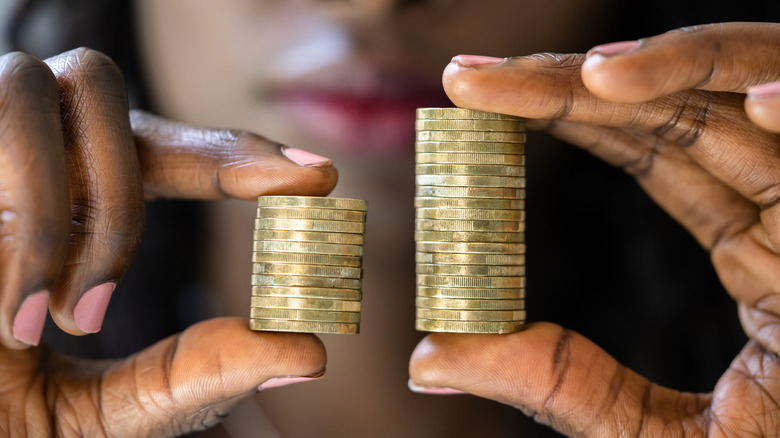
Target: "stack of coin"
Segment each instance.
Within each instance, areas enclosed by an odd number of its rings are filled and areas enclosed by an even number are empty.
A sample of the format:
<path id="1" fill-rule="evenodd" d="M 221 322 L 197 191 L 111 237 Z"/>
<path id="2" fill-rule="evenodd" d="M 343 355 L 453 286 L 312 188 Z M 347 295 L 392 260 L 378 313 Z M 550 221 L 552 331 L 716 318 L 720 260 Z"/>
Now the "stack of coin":
<path id="1" fill-rule="evenodd" d="M 459 108 L 421 108 L 417 110 L 416 131 L 416 171 L 415 224 L 417 288 L 416 307 L 416 328 L 422 331 L 468 333 L 509 333 L 522 330 L 525 320 L 525 215 L 524 208 L 525 190 L 524 121 L 516 117 Z"/>
<path id="2" fill-rule="evenodd" d="M 362 290 L 362 255 L 367 209 L 367 201 L 354 199 L 294 196 L 260 196 L 258 200 L 257 217 L 255 221 L 250 326 L 254 330 L 286 331 L 291 332 L 357 334 L 359 330 Z"/>

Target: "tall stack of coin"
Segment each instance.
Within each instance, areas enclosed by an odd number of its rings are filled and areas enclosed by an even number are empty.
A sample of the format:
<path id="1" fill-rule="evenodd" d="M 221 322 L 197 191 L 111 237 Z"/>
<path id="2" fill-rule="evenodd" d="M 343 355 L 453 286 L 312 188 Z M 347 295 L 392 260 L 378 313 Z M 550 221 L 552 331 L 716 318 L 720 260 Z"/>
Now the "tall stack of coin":
<path id="1" fill-rule="evenodd" d="M 359 330 L 362 290 L 362 254 L 368 202 L 355 199 L 294 196 L 260 196 L 258 200 L 257 217 L 255 221 L 250 328 L 254 330 L 286 331 L 291 332 L 357 334 Z"/>
<path id="2" fill-rule="evenodd" d="M 416 309 L 416 328 L 422 331 L 468 333 L 509 333 L 522 330 L 525 320 L 525 208 L 525 134 L 524 121 L 517 117 L 459 108 L 421 108 L 417 111 L 416 130 L 416 225 L 415 229 L 417 286 Z"/>

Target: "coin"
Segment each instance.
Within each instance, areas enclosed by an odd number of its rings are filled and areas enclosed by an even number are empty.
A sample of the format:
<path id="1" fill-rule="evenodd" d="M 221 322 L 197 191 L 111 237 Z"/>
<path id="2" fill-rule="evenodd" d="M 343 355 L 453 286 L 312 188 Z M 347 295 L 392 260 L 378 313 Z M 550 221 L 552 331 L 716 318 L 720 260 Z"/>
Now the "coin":
<path id="1" fill-rule="evenodd" d="M 305 321 L 313 321 L 343 323 L 360 323 L 360 312 L 342 312 L 314 310 L 289 309 L 269 308 L 260 308 L 252 307 L 250 310 L 250 317 L 261 319 L 281 319 Z"/>
<path id="2" fill-rule="evenodd" d="M 512 188 L 480 187 L 448 187 L 426 186 L 416 186 L 416 195 L 420 197 L 469 198 L 496 198 L 519 199 L 525 199 L 525 189 Z"/>
<path id="3" fill-rule="evenodd" d="M 525 145 L 521 143 L 481 142 L 463 142 L 441 141 L 416 141 L 414 150 L 418 153 L 462 153 L 485 154 L 525 154 Z"/>
<path id="4" fill-rule="evenodd" d="M 421 286 L 446 287 L 460 287 L 483 288 L 512 288 L 525 287 L 525 277 L 490 277 L 468 276 L 449 276 L 435 275 L 417 274 L 417 284 Z"/>
<path id="5" fill-rule="evenodd" d="M 514 155 L 506 154 L 474 153 L 416 153 L 415 158 L 416 164 L 452 164 L 475 165 L 525 165 L 525 155 L 519 154 Z"/>
<path id="6" fill-rule="evenodd" d="M 266 218 L 257 218 L 255 221 L 255 230 L 266 230 L 270 229 L 283 230 L 318 231 L 341 233 L 358 233 L 363 234 L 365 231 L 365 223 L 359 222 L 335 221 L 307 219 L 288 219 Z"/>
<path id="7" fill-rule="evenodd" d="M 498 210 L 522 210 L 525 206 L 525 201 L 521 199 L 487 198 L 451 198 L 429 197 L 421 197 L 417 196 L 414 200 L 414 206 L 417 208 L 447 209 L 452 208 Z"/>
<path id="8" fill-rule="evenodd" d="M 491 264 L 500 265 L 525 265 L 525 254 L 513 254 L 473 253 L 435 253 L 423 251 L 418 251 L 416 254 L 416 262 L 421 263 L 452 264 L 475 265 L 487 265 Z"/>
<path id="9" fill-rule="evenodd" d="M 313 265 L 337 266 L 362 268 L 362 257 L 346 256 L 341 256 L 326 254 L 296 253 L 286 252 L 258 252 L 254 251 L 252 257 L 252 262 L 258 263 L 261 262 L 287 263 Z"/>
<path id="10" fill-rule="evenodd" d="M 282 297 L 314 299 L 330 299 L 348 301 L 359 301 L 362 297 L 362 291 L 359 289 L 344 289 L 325 287 L 326 288 L 312 287 L 284 286 L 252 286 L 251 289 L 252 296 Z"/>
<path id="11" fill-rule="evenodd" d="M 416 113 L 417 119 L 431 119 L 435 120 L 448 119 L 467 119 L 490 120 L 523 120 L 515 116 L 469 109 L 453 107 L 451 108 L 417 108 Z"/>
<path id="12" fill-rule="evenodd" d="M 460 131 L 506 132 L 519 133 L 523 134 L 517 138 L 522 138 L 522 142 L 525 142 L 524 125 L 523 120 L 482 120 L 476 119 L 472 120 L 454 119 L 434 120 L 436 119 L 420 119 L 415 121 L 415 127 L 417 131 Z"/>
<path id="13" fill-rule="evenodd" d="M 473 141 L 474 142 L 491 142 L 514 143 L 525 143 L 526 138 L 524 133 L 512 132 L 478 131 L 416 131 L 416 141 L 442 141 L 465 142 Z"/>
<path id="14" fill-rule="evenodd" d="M 467 242 L 502 243 L 521 243 L 525 242 L 525 232 L 467 232 L 445 231 L 424 231 L 416 230 L 414 236 L 417 241 L 457 242 Z"/>
<path id="15" fill-rule="evenodd" d="M 470 232 L 515 232 L 524 231 L 526 224 L 522 221 L 476 220 L 468 220 L 446 219 L 437 220 L 423 219 L 416 219 L 415 229 L 425 231 L 447 231 Z"/>
<path id="16" fill-rule="evenodd" d="M 254 241 L 253 246 L 253 251 L 264 252 L 285 252 L 304 253 L 327 254 L 346 256 L 362 256 L 363 247 L 359 245 L 347 245 L 326 243 L 312 242 L 282 241 Z"/>
<path id="17" fill-rule="evenodd" d="M 256 308 L 278 308 L 295 309 L 324 310 L 344 312 L 359 312 L 361 309 L 361 301 L 353 301 L 333 299 L 323 299 L 301 298 L 286 297 L 264 296 L 251 296 L 251 307 Z"/>
<path id="18" fill-rule="evenodd" d="M 506 288 L 502 289 L 494 288 L 462 288 L 417 286 L 417 297 L 475 300 L 502 301 L 525 300 L 525 289 L 521 288 Z"/>
<path id="19" fill-rule="evenodd" d="M 446 275 L 484 276 L 520 276 L 525 275 L 525 265 L 512 266 L 500 265 L 447 265 L 419 263 L 415 265 L 417 274 Z"/>
<path id="20" fill-rule="evenodd" d="M 270 240 L 315 242 L 332 243 L 354 245 L 363 245 L 364 241 L 364 234 L 337 233 L 293 230 L 255 230 L 253 233 L 254 240 L 259 240 L 266 241 Z"/>
<path id="21" fill-rule="evenodd" d="M 486 322 L 464 321 L 454 321 L 432 320 L 417 318 L 415 322 L 416 329 L 420 331 L 435 332 L 470 333 L 496 333 L 501 334 L 518 332 L 524 328 L 524 322 L 519 321 L 503 322 Z"/>
<path id="22" fill-rule="evenodd" d="M 257 331 L 278 331 L 291 332 L 314 333 L 337 334 L 355 334 L 359 333 L 359 324 L 309 321 L 284 320 L 276 319 L 261 319 L 253 318 L 249 320 L 250 329 Z"/>
<path id="23" fill-rule="evenodd" d="M 415 209 L 417 219 L 446 219 L 469 220 L 488 220 L 511 221 L 521 221 L 525 220 L 525 211 L 517 209 L 513 210 L 505 210 L 481 208 L 474 208 L 470 209 L 462 208 L 446 208 L 442 207 L 436 208 L 421 208 L 419 207 Z"/>
<path id="24" fill-rule="evenodd" d="M 362 268 L 325 266 L 319 265 L 310 265 L 290 264 L 263 262 L 265 263 L 253 263 L 252 274 L 272 274 L 276 275 L 280 274 L 289 275 L 314 276 L 336 277 L 343 278 L 354 278 L 358 279 L 362 278 Z"/>
<path id="25" fill-rule="evenodd" d="M 257 218 L 275 218 L 298 219 L 310 219 L 340 221 L 365 222 L 366 218 L 366 212 L 362 211 L 300 207 L 257 207 Z"/>
<path id="26" fill-rule="evenodd" d="M 416 299 L 416 305 L 420 307 L 431 309 L 446 309 L 469 310 L 525 310 L 525 299 L 461 299 L 439 298 L 434 298 L 419 296 Z M 423 318 L 434 319 L 436 318 L 423 317 Z"/>
<path id="27" fill-rule="evenodd" d="M 352 210 L 366 211 L 368 206 L 368 202 L 364 200 L 345 198 L 315 197 L 303 196 L 260 196 L 258 199 L 258 206 L 266 206 L 271 207 L 275 206 L 290 207 L 296 206 Z"/>
<path id="28" fill-rule="evenodd" d="M 328 277 L 300 276 L 253 274 L 251 277 L 251 284 L 258 286 L 268 286 L 272 285 L 285 286 L 331 287 L 342 289 L 361 289 L 361 280 L 357 279 L 351 279 Z"/>
<path id="29" fill-rule="evenodd" d="M 465 310 L 443 309 L 431 309 L 418 307 L 416 310 L 416 317 L 421 319 L 438 320 L 465 321 L 503 322 L 516 321 L 525 321 L 526 314 L 525 310 Z"/>
<path id="30" fill-rule="evenodd" d="M 415 246 L 418 252 L 449 253 L 476 254 L 524 254 L 526 250 L 525 244 L 521 243 L 497 243 L 475 242 L 425 242 L 417 241 Z"/>
<path id="31" fill-rule="evenodd" d="M 452 164 L 417 164 L 416 169 L 417 175 L 445 175 L 496 176 L 525 177 L 525 166 L 509 165 L 474 165 Z"/>
<path id="32" fill-rule="evenodd" d="M 526 185 L 526 177 L 482 176 L 455 175 L 416 175 L 416 184 L 422 186 L 468 187 L 492 187 L 515 188 L 524 188 Z"/>

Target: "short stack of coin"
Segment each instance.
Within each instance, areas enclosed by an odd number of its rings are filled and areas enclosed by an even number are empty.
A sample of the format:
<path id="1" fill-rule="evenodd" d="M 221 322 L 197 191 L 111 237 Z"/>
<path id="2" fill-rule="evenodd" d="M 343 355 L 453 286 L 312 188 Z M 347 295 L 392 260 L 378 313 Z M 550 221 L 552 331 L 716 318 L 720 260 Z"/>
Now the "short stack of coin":
<path id="1" fill-rule="evenodd" d="M 525 134 L 524 121 L 516 117 L 459 108 L 421 108 L 417 110 L 416 131 L 416 171 L 415 224 L 417 288 L 416 307 L 416 328 L 421 331 L 467 333 L 509 333 L 522 330 L 525 320 Z"/>
<path id="2" fill-rule="evenodd" d="M 367 201 L 354 199 L 295 196 L 260 196 L 258 200 L 257 216 L 255 220 L 250 328 L 255 330 L 296 332 L 357 334 L 359 330 L 362 290 L 362 256 L 367 208 Z"/>

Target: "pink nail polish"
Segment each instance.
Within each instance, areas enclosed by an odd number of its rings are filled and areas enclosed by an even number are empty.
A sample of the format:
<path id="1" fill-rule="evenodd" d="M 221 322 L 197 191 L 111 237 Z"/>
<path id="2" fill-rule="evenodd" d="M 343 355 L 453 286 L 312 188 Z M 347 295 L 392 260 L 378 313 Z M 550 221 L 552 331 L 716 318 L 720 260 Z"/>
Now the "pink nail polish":
<path id="1" fill-rule="evenodd" d="M 633 40 L 629 41 L 625 41 L 612 43 L 596 46 L 589 50 L 586 56 L 587 57 L 597 54 L 606 57 L 610 57 L 629 53 L 639 48 L 640 44 L 639 40 Z"/>
<path id="2" fill-rule="evenodd" d="M 83 331 L 87 333 L 95 333 L 101 330 L 106 311 L 110 300 L 116 285 L 115 283 L 104 283 L 91 289 L 84 293 L 76 305 L 73 312 L 76 325 Z"/>
<path id="3" fill-rule="evenodd" d="M 410 379 L 408 382 L 408 386 L 411 391 L 416 393 L 436 395 L 454 395 L 467 394 L 466 392 L 459 390 L 451 388 L 445 387 L 423 387 L 415 385 Z"/>
<path id="4" fill-rule="evenodd" d="M 759 99 L 765 99 L 769 98 L 780 97 L 780 81 L 753 86 L 748 88 L 747 92 L 748 92 L 749 97 Z"/>
<path id="5" fill-rule="evenodd" d="M 264 390 L 284 386 L 290 385 L 296 383 L 309 381 L 314 380 L 321 378 L 321 376 L 316 377 L 286 377 L 272 378 L 264 382 L 258 386 L 258 390 Z"/>
<path id="6" fill-rule="evenodd" d="M 451 62 L 456 63 L 465 67 L 470 67 L 486 65 L 495 64 L 502 62 L 506 60 L 506 58 L 500 58 L 487 56 L 475 55 L 458 55 L 452 58 Z"/>
<path id="7" fill-rule="evenodd" d="M 295 148 L 286 147 L 282 147 L 282 153 L 290 160 L 302 166 L 313 167 L 328 167 L 332 166 L 332 160 L 310 152 Z"/>
<path id="8" fill-rule="evenodd" d="M 48 291 L 41 291 L 30 295 L 23 301 L 14 319 L 13 326 L 13 334 L 16 339 L 28 345 L 37 346 L 40 340 L 44 326 L 48 310 L 48 305 L 50 294 Z"/>

